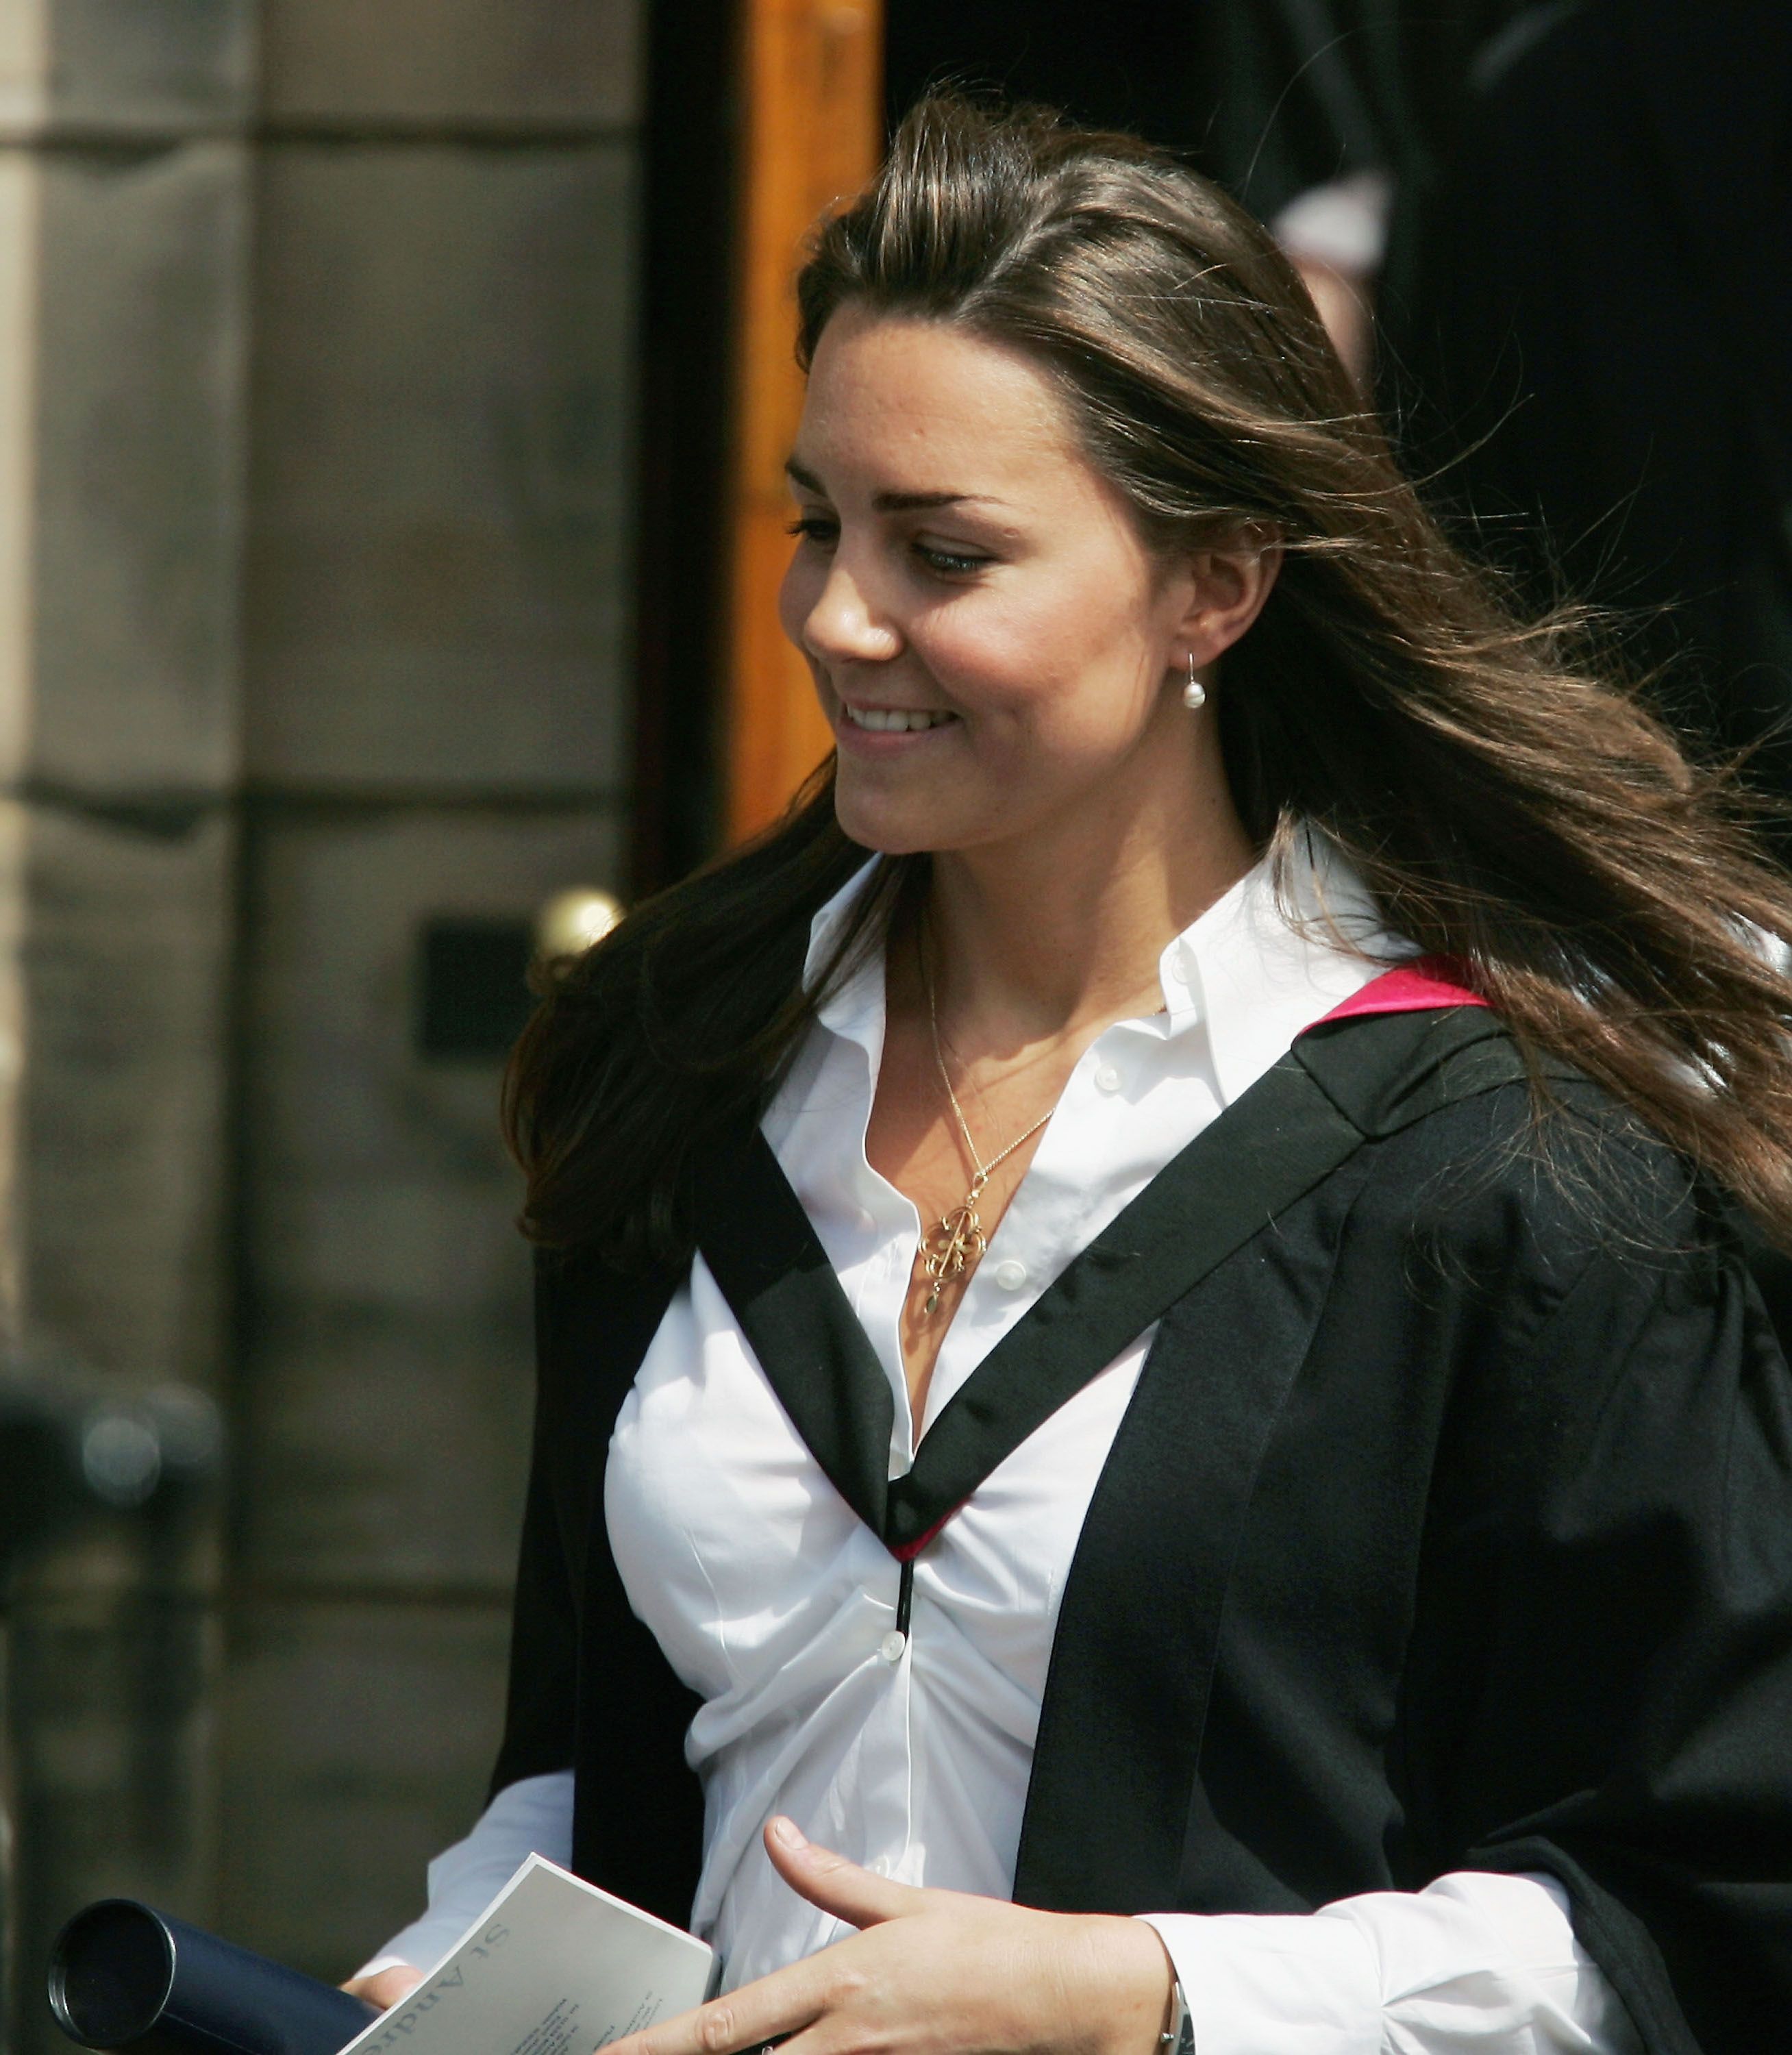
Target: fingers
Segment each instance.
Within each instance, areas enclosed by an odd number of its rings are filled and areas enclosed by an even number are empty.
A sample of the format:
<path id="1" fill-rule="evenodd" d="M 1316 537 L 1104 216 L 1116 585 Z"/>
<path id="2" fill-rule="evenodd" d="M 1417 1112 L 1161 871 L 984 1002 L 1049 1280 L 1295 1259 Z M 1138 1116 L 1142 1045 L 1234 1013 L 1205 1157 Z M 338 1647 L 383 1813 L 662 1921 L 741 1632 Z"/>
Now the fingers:
<path id="1" fill-rule="evenodd" d="M 854 1980 L 830 1949 L 645 2031 L 610 2044 L 604 2055 L 740 2055 L 804 2033 L 843 1999 Z M 919 1911 L 933 1901 L 950 1896 L 892 1883 L 805 1839 L 793 1822 L 781 1816 L 768 1822 L 764 1835 L 767 1853 L 784 1881 L 817 1907 L 855 1927 L 867 1927 Z M 797 2041 L 791 2055 L 811 2055 L 812 2036 Z"/>
<path id="2" fill-rule="evenodd" d="M 775 2041 L 781 2041 L 812 2023 L 824 2009 L 824 1982 L 811 1958 L 637 2034 L 610 2043 L 603 2055 L 737 2055 L 738 2051 L 758 2049 Z"/>
<path id="3" fill-rule="evenodd" d="M 804 1899 L 831 1915 L 861 1929 L 921 1911 L 930 1895 L 922 1890 L 881 1878 L 833 1852 L 808 1842 L 791 1820 L 779 1815 L 767 1824 L 764 1841 L 770 1860 L 784 1880 Z"/>
<path id="4" fill-rule="evenodd" d="M 341 1989 L 384 2011 L 396 2004 L 424 1981 L 422 1972 L 409 1965 L 395 1964 L 370 1976 L 361 1976 L 348 1981 Z"/>

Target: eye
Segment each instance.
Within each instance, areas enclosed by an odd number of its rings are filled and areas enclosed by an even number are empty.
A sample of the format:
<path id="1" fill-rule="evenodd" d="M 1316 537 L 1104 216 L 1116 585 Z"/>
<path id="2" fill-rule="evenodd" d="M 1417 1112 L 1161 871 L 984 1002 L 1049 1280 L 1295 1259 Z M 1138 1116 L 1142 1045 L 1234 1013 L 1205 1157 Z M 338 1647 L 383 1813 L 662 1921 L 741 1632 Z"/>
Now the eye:
<path id="1" fill-rule="evenodd" d="M 974 573 L 996 561 L 989 557 L 950 550 L 918 541 L 913 545 L 915 554 L 930 570 L 941 576 L 965 576 Z"/>
<path id="2" fill-rule="evenodd" d="M 838 538 L 838 523 L 831 517 L 815 513 L 802 516 L 787 525 L 787 532 L 791 535 L 823 547 L 830 546 Z"/>

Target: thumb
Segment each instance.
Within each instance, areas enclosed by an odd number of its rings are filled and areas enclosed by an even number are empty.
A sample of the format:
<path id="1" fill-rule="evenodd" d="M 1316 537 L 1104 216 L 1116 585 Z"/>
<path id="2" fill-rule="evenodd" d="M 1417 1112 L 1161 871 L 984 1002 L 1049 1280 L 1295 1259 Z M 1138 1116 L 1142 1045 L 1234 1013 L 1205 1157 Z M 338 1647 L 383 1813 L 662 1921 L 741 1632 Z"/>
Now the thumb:
<path id="1" fill-rule="evenodd" d="M 881 1877 L 836 1853 L 808 1842 L 790 1819 L 779 1815 L 768 1822 L 764 1832 L 765 1848 L 776 1870 L 795 1891 L 819 1909 L 861 1929 L 920 1911 L 928 1893 Z"/>

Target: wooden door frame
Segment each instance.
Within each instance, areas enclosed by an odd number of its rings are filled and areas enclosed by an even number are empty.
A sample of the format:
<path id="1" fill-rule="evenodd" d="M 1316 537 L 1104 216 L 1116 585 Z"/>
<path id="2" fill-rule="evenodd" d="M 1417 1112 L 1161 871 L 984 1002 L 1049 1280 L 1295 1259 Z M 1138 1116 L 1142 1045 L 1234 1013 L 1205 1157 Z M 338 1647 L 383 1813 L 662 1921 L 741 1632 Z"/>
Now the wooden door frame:
<path id="1" fill-rule="evenodd" d="M 803 385 L 792 354 L 796 313 L 792 284 L 804 239 L 825 211 L 853 195 L 873 174 L 882 144 L 882 0 L 744 0 L 740 65 L 744 93 L 739 184 L 739 308 L 734 370 L 734 422 L 725 517 L 731 544 L 725 712 L 724 831 L 735 842 L 771 823 L 833 747 L 803 661 L 780 633 L 775 592 L 790 553 L 790 499 L 784 470 L 800 416 Z"/>

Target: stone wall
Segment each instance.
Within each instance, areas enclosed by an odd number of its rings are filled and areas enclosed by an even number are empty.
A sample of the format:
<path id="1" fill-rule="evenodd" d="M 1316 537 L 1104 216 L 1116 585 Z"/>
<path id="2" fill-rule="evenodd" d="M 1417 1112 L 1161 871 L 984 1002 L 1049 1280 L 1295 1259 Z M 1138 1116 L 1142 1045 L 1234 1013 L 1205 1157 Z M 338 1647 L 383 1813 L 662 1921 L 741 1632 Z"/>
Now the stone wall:
<path id="1" fill-rule="evenodd" d="M 240 586 L 249 322 L 255 20 L 245 0 L 18 0 L 0 10 L 0 1291 L 8 1343 L 57 1344 L 105 1371 L 187 1379 L 223 1396 L 228 1377 L 228 1104 L 240 766 Z M 41 1954 L 49 1931 L 80 1899 L 120 1889 L 209 1910 L 215 1824 L 211 1714 L 221 1638 L 216 1532 L 145 1537 L 124 1524 L 88 1532 L 34 1564 L 12 1597 L 7 1682 L 16 1809 L 18 2045 L 42 2045 Z"/>
<path id="2" fill-rule="evenodd" d="M 211 1528 L 150 1562 L 128 1530 L 89 1536 L 35 1568 L 14 1606 L 10 1706 L 22 1805 L 21 1982 L 53 1923 L 101 1889 L 138 1889 L 318 1973 L 339 1977 L 416 1907 L 424 1856 L 472 1816 L 495 1740 L 527 1402 L 527 1256 L 509 1225 L 517 1193 L 495 1135 L 495 1061 L 426 1055 L 418 1037 L 420 938 L 431 920 L 520 921 L 558 887 L 618 881 L 628 775 L 625 690 L 637 85 L 634 0 L 4 0 L 0 16 L 0 1294 L 12 1331 L 52 1335 L 101 1367 L 195 1380 L 219 1397 L 233 1434 L 231 1488 Z M 146 1747 L 164 1772 L 144 1798 Z"/>

